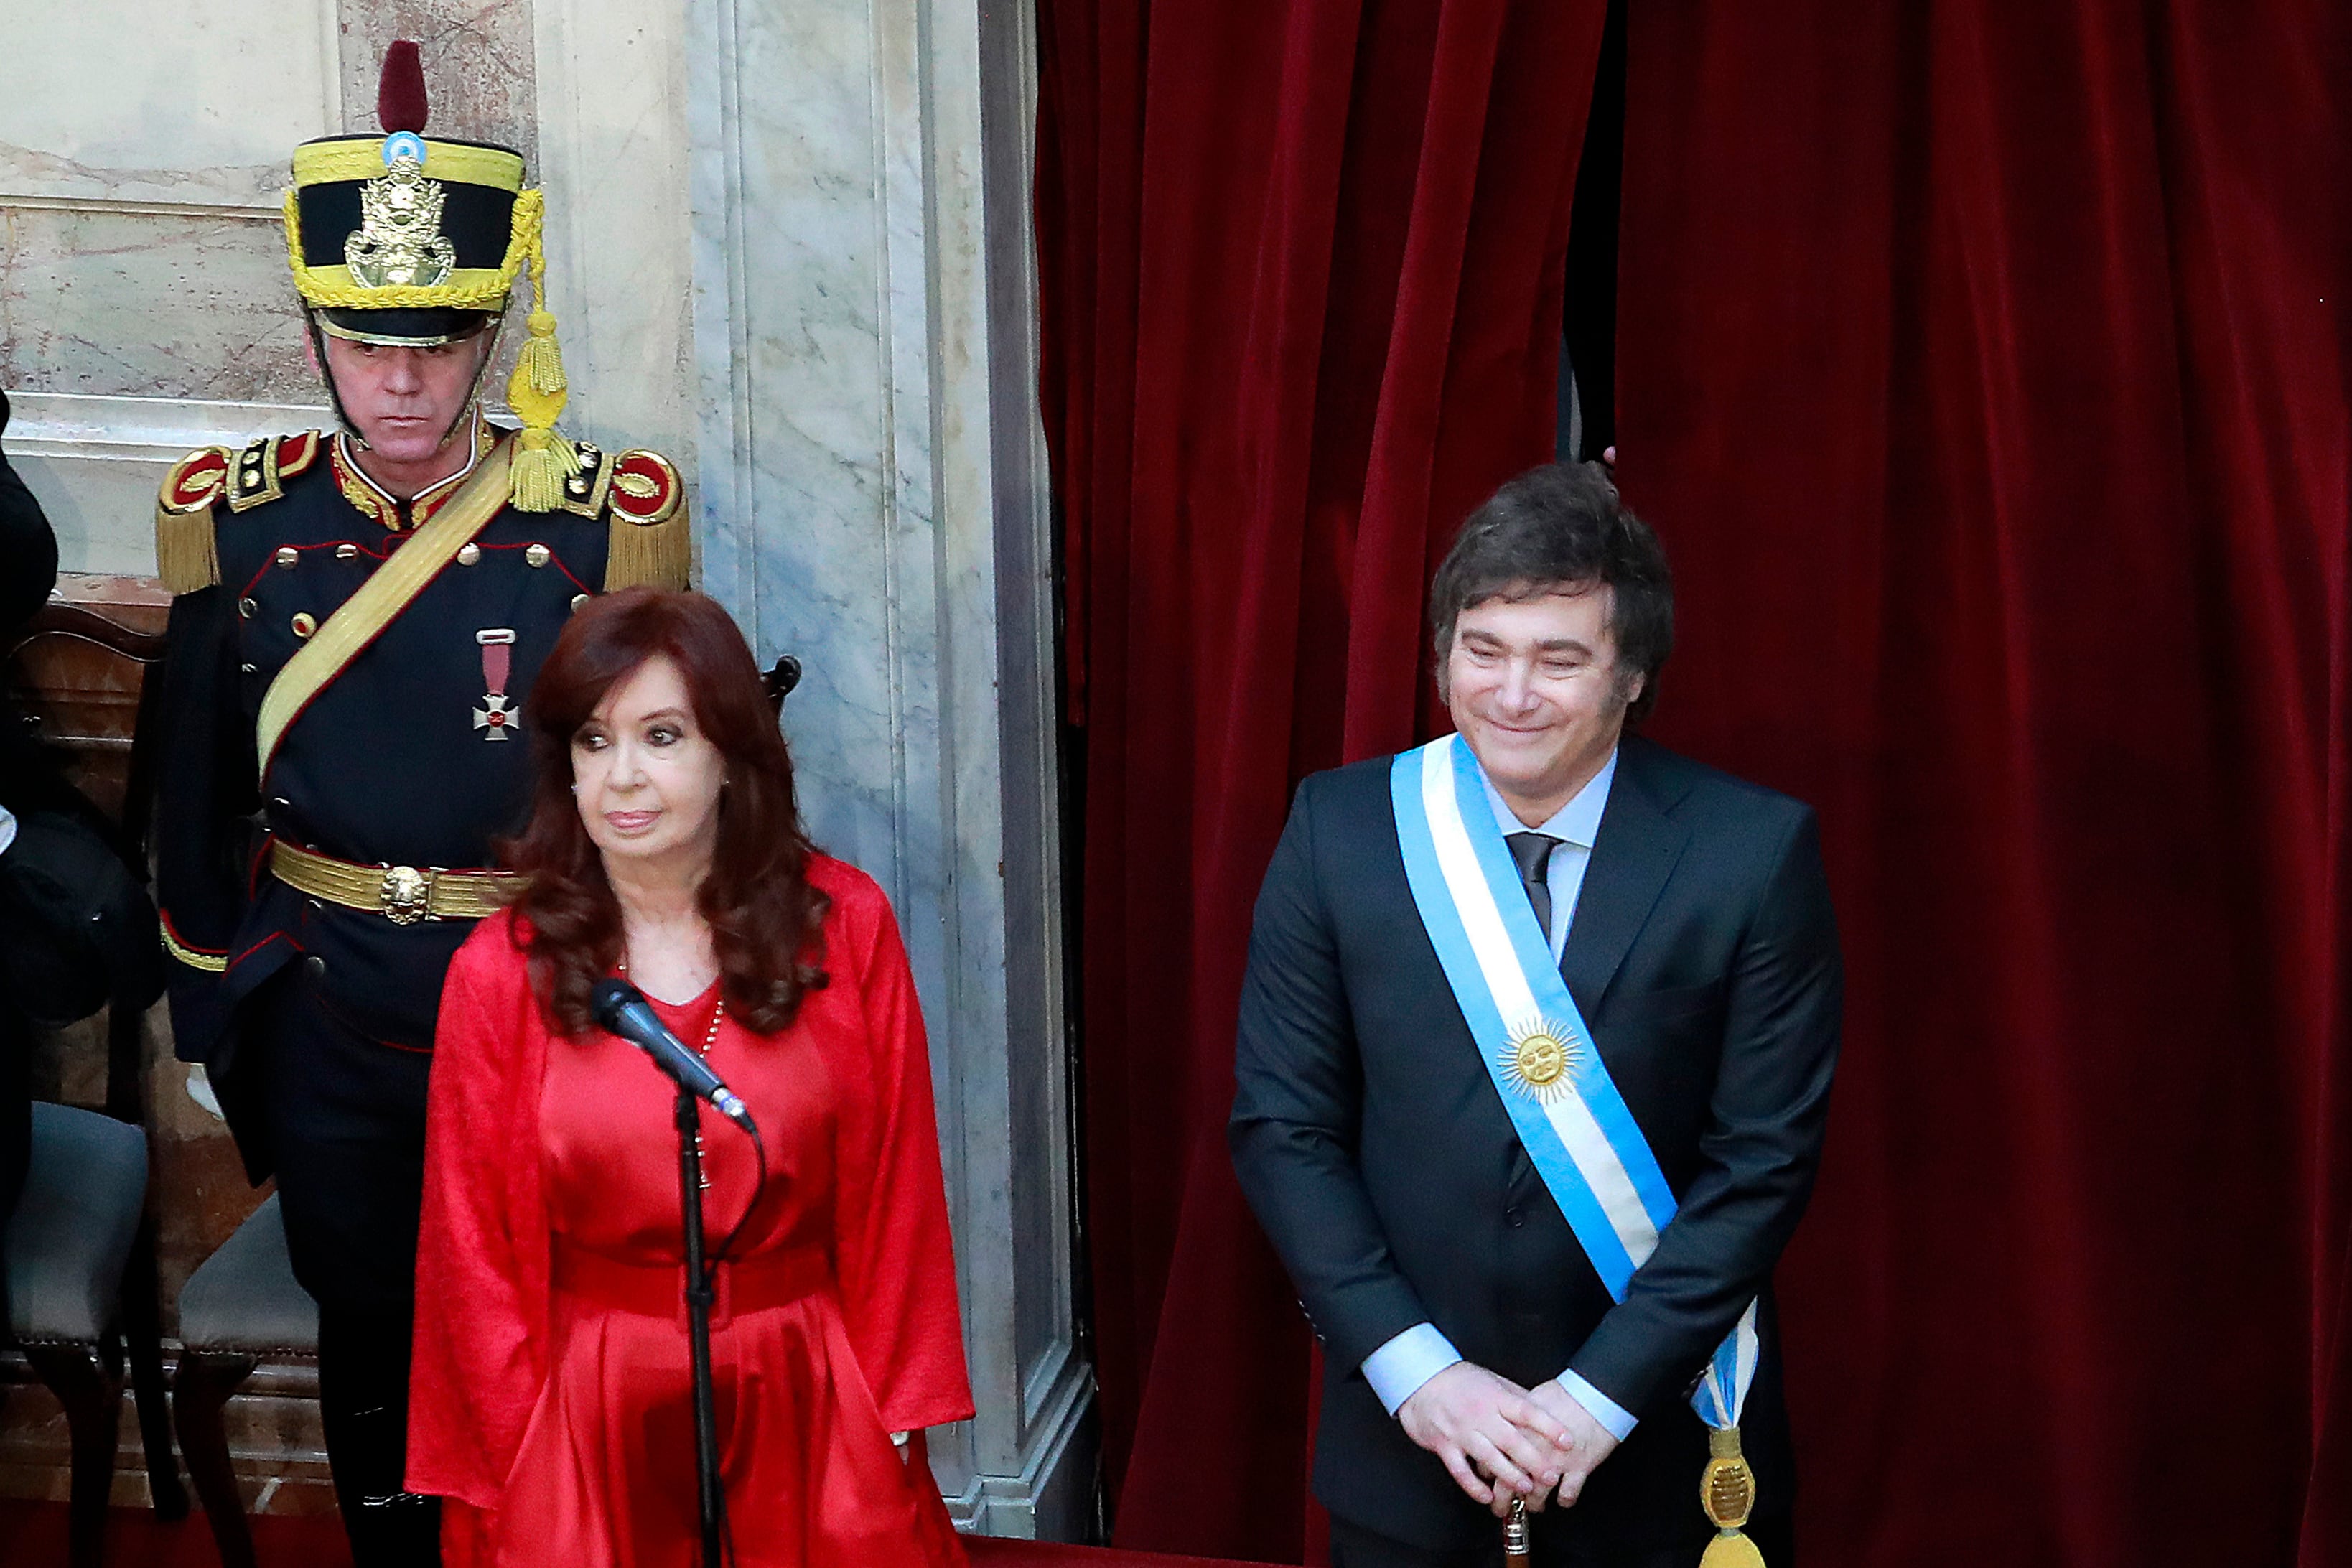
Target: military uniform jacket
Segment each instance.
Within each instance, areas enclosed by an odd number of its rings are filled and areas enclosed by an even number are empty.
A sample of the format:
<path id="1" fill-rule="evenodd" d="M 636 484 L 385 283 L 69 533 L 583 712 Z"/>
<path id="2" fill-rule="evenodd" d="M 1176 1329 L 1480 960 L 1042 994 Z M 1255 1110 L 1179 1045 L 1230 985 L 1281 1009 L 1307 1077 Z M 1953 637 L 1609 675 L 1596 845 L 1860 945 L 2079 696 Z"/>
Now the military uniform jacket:
<path id="1" fill-rule="evenodd" d="M 531 749 L 517 732 L 530 685 L 571 614 L 592 593 L 635 584 L 684 587 L 686 517 L 679 479 L 667 461 L 646 451 L 610 455 L 583 445 L 562 506 L 546 513 L 503 509 L 292 720 L 261 775 L 256 726 L 264 695 L 283 665 L 464 483 L 504 434 L 477 419 L 468 469 L 403 505 L 362 474 L 341 438 L 306 434 L 192 453 L 166 479 L 158 510 L 159 560 L 174 597 L 158 716 L 163 736 L 156 808 L 157 889 L 173 977 L 170 994 L 177 1055 L 204 1064 L 257 1181 L 270 1168 L 240 1068 L 240 1008 L 286 963 L 310 959 L 326 1004 L 361 1034 L 399 1049 L 430 1048 L 445 969 L 474 921 L 431 919 L 411 923 L 307 897 L 269 872 L 273 838 L 364 866 L 476 869 L 495 865 L 494 839 L 520 829 L 530 808 Z M 505 649 L 504 702 L 493 701 L 482 634 Z"/>

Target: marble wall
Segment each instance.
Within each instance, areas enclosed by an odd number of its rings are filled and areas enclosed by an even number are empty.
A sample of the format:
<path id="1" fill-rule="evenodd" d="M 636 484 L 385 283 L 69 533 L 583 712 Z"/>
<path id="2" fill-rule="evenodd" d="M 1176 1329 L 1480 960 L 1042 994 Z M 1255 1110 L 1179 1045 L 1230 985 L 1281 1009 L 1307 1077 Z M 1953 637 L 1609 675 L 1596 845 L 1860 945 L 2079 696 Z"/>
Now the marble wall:
<path id="1" fill-rule="evenodd" d="M 0 100 L 0 375 L 18 410 L 5 444 L 58 525 L 68 571 L 149 571 L 152 497 L 164 466 L 187 447 L 326 422 L 296 326 L 276 212 L 289 149 L 305 137 L 373 127 L 376 63 L 391 37 L 420 40 L 437 132 L 518 145 L 549 194 L 549 285 L 574 393 L 564 427 L 575 437 L 669 452 L 695 483 L 699 580 L 740 617 L 763 661 L 790 651 L 808 671 L 785 712 L 811 826 L 821 844 L 876 874 L 898 909 L 929 1022 L 978 1418 L 934 1437 L 935 1468 L 961 1523 L 994 1533 L 1075 1535 L 1091 1515 L 1090 1373 L 1077 1351 L 1054 731 L 1050 525 L 1038 416 L 1028 205 L 1035 28 L 1030 5 L 923 0 L 253 0 L 234 9 L 96 0 L 12 21 L 13 90 Z"/>
<path id="2" fill-rule="evenodd" d="M 1032 19 L 1027 6 L 935 5 L 920 0 L 691 0 L 688 68 L 702 581 L 750 631 L 761 655 L 797 654 L 807 670 L 785 717 L 816 838 L 879 878 L 899 910 L 934 1037 L 970 1351 L 980 1418 L 933 1452 L 958 1510 L 993 1533 L 1068 1533 L 1090 1504 L 1085 1419 L 1092 1384 L 1076 1349 L 1069 1237 L 1069 1148 L 1050 710 L 1049 574 L 1027 233 Z"/>
<path id="3" fill-rule="evenodd" d="M 419 40 L 436 132 L 516 146 L 551 196 L 550 284 L 577 392 L 565 423 L 572 434 L 613 446 L 645 445 L 676 454 L 691 472 L 681 4 L 626 5 L 593 0 L 256 0 L 235 8 L 168 6 L 152 0 L 97 0 L 10 20 L 11 59 L 32 61 L 0 99 L 0 378 L 16 408 L 6 447 L 60 525 L 65 569 L 110 574 L 151 569 L 152 495 L 168 463 L 191 447 L 327 424 L 324 398 L 307 363 L 287 271 L 279 208 L 291 147 L 314 136 L 372 129 L 383 47 L 395 37 Z M 511 331 L 487 385 L 500 389 L 520 335 Z"/>
<path id="4" fill-rule="evenodd" d="M 391 41 L 404 38 L 416 41 L 425 66 L 434 127 L 447 134 L 498 143 L 520 151 L 533 175 L 540 170 L 540 100 L 533 0 L 337 0 L 340 47 L 336 55 L 343 100 L 351 107 L 345 129 L 372 130 L 382 58 Z"/>
<path id="5" fill-rule="evenodd" d="M 257 0 L 232 19 L 215 8 L 168 8 L 133 0 L 104 0 L 10 16 L 10 89 L 0 97 L 0 379 L 16 405 L 7 448 L 58 521 L 68 569 L 106 572 L 152 569 L 144 516 L 163 468 L 178 451 L 208 438 L 213 404 L 306 405 L 318 401 L 291 312 L 277 211 L 289 147 L 341 122 L 338 16 L 327 0 Z"/>

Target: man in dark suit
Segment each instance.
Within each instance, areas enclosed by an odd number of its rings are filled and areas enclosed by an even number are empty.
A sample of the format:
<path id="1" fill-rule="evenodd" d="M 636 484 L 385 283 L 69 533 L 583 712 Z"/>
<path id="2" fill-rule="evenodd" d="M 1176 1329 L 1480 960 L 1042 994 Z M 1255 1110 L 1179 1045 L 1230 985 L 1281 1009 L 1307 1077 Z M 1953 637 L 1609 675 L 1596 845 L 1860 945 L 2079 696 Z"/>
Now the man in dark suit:
<path id="1" fill-rule="evenodd" d="M 1706 768 L 1627 732 L 1648 711 L 1672 637 L 1672 590 L 1662 550 L 1597 467 L 1548 467 L 1512 480 L 1467 521 L 1432 587 L 1440 685 L 1460 740 L 1313 776 L 1301 786 L 1257 904 L 1240 1019 L 1231 1145 L 1244 1191 L 1287 1266 L 1327 1353 L 1314 1488 L 1331 1511 L 1339 1568 L 1494 1563 L 1499 1515 L 1516 1497 L 1528 1507 L 1538 1562 L 1690 1568 L 1719 1526 L 1697 1504 L 1710 1454 L 1743 1447 L 1755 1481 L 1748 1531 L 1774 1568 L 1787 1568 L 1793 1478 L 1769 1281 L 1815 1173 L 1838 1035 L 1841 968 L 1812 813 L 1801 804 Z M 1459 845 L 1453 864 L 1487 868 L 1455 914 L 1432 907 L 1432 842 Z M 1465 931 L 1526 966 L 1484 1004 Z M 1455 816 L 1415 826 L 1424 758 Z M 1594 1185 L 1580 1189 L 1591 1129 L 1610 1128 Z"/>

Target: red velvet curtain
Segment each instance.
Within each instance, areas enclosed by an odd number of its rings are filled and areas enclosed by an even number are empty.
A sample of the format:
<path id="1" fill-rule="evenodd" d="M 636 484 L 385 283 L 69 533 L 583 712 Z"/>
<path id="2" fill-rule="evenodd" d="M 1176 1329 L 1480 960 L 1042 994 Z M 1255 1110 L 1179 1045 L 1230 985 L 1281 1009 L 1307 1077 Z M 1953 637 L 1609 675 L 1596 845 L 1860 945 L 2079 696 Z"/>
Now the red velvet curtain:
<path id="1" fill-rule="evenodd" d="M 1499 480 L 1550 455 L 1568 212 L 1604 14 L 1602 0 L 1043 0 L 1038 202 L 1048 430 L 1066 524 L 1070 672 L 1084 753 L 1083 998 L 1085 1142 L 1098 1373 L 1118 1542 L 1136 1547 L 1297 1561 L 1303 1542 L 1307 1339 L 1289 1289 L 1240 1197 L 1222 1141 L 1249 910 L 1298 777 L 1412 742 L 1430 715 L 1421 602 L 1429 574 L 1460 517 Z"/>
<path id="2" fill-rule="evenodd" d="M 2352 1563 L 2347 1245 L 2352 1208 L 2352 1040 L 2346 1004 L 2352 593 L 2347 593 L 2346 8 L 2316 0 L 1931 0 L 1892 5 L 1719 2 L 1632 7 L 1619 353 L 1621 481 L 1674 552 L 1684 641 L 1663 682 L 1660 738 L 1821 806 L 1851 976 L 1847 1041 L 1819 1197 L 1781 1272 L 1809 1562 L 1833 1564 L 2296 1564 Z"/>
<path id="3" fill-rule="evenodd" d="M 1849 1040 L 1820 1194 L 1782 1273 L 1811 1564 L 2333 1564 L 2352 1555 L 2352 439 L 2347 439 L 2347 14 L 2319 0 L 1927 0 L 1899 6 L 1689 0 L 1633 5 L 1618 359 L 1622 481 L 1675 556 L 1685 640 L 1663 683 L 1660 738 L 1820 805 L 1850 962 Z M 1068 526 L 1072 679 L 1086 726 L 1086 1110 L 1099 1365 L 1122 1540 L 1140 1545 L 1287 1557 L 1299 1546 L 1305 1343 L 1287 1290 L 1244 1216 L 1218 1142 L 1247 910 L 1293 779 L 1427 732 L 1418 605 L 1432 550 L 1494 479 L 1546 454 L 1560 241 L 1601 7 L 1571 4 L 1049 0 L 1040 192 L 1051 437 Z"/>

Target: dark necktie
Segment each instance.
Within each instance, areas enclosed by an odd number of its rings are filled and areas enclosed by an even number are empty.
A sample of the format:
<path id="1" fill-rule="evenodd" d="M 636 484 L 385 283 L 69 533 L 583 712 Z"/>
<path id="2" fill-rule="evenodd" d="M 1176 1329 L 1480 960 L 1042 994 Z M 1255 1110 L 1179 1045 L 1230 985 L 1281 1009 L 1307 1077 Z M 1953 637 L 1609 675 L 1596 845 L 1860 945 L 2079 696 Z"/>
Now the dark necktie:
<path id="1" fill-rule="evenodd" d="M 1548 877 L 1551 851 L 1561 840 L 1541 832 L 1528 831 L 1507 835 L 1506 840 L 1546 942 L 1549 942 L 1552 906 Z"/>

